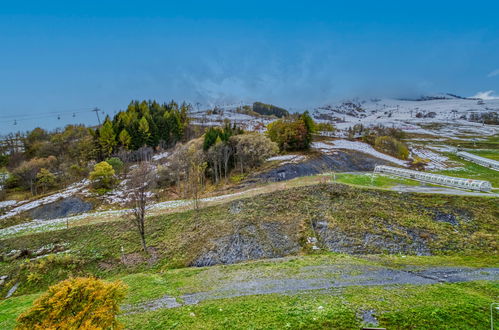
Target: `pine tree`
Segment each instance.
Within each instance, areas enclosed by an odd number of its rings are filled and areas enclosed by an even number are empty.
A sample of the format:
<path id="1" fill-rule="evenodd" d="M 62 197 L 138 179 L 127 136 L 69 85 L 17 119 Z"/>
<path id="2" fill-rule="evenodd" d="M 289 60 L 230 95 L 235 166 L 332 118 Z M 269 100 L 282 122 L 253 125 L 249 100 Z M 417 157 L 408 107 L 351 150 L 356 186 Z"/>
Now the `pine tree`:
<path id="1" fill-rule="evenodd" d="M 106 118 L 106 120 L 102 126 L 99 130 L 99 143 L 101 147 L 102 151 L 105 156 L 110 156 L 113 151 L 113 150 L 117 143 L 116 139 L 116 135 L 114 131 L 112 123 L 109 119 L 110 118 Z"/>
<path id="2" fill-rule="evenodd" d="M 139 126 L 138 130 L 140 135 L 141 141 L 142 146 L 148 144 L 150 136 L 149 124 L 146 118 L 147 117 L 142 117 L 139 122 Z"/>
<path id="3" fill-rule="evenodd" d="M 126 149 L 129 149 L 131 142 L 131 137 L 127 130 L 125 129 L 124 129 L 120 132 L 119 137 L 120 144 Z"/>

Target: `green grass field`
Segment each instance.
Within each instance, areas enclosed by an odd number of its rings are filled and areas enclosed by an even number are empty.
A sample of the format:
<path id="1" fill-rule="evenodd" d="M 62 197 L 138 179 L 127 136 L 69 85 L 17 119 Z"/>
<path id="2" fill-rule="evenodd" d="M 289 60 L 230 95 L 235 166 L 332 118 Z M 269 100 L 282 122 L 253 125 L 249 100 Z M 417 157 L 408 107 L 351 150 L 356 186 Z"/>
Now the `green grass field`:
<path id="1" fill-rule="evenodd" d="M 457 177 L 461 177 L 473 179 L 478 180 L 485 180 L 491 182 L 492 186 L 499 189 L 499 172 L 494 170 L 477 164 L 463 159 L 451 153 L 447 153 L 446 156 L 451 160 L 463 164 L 462 169 L 458 170 L 451 170 L 453 169 L 438 171 L 436 173 Z M 488 157 L 492 159 L 491 155 L 499 155 L 499 152 L 489 152 Z M 473 151 L 472 153 L 485 157 L 485 155 Z"/>
<path id="2" fill-rule="evenodd" d="M 398 185 L 406 185 L 415 186 L 421 184 L 414 180 L 389 176 L 372 174 L 371 173 L 365 174 L 345 174 L 339 173 L 335 175 L 336 179 L 336 182 L 341 183 L 353 185 L 369 187 L 388 188 Z"/>

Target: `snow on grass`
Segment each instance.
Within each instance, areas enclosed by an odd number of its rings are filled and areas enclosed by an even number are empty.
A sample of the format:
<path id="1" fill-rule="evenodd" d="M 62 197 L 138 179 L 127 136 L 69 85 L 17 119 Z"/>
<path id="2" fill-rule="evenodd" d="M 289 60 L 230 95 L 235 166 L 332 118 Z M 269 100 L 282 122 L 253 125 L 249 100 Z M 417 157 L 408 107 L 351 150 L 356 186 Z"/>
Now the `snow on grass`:
<path id="1" fill-rule="evenodd" d="M 461 139 L 472 136 L 497 135 L 497 125 L 482 125 L 481 123 L 471 122 L 465 119 L 470 117 L 470 112 L 483 113 L 497 111 L 499 107 L 499 100 L 491 100 L 480 102 L 476 100 L 457 98 L 444 94 L 443 98 L 424 100 L 377 99 L 367 100 L 351 100 L 363 110 L 345 109 L 344 104 L 334 104 L 316 108 L 313 112 L 315 119 L 327 117 L 341 119 L 334 124 L 339 131 L 337 135 L 345 134 L 340 130 L 345 130 L 357 124 L 361 124 L 365 126 L 371 126 L 380 124 L 389 127 L 396 127 L 411 133 L 435 135 L 457 139 Z M 441 125 L 429 125 L 437 122 Z"/>
<path id="2" fill-rule="evenodd" d="M 438 146 L 427 146 L 427 148 L 440 152 L 442 152 L 455 153 L 457 150 L 457 148 L 445 145 L 440 145 Z"/>
<path id="3" fill-rule="evenodd" d="M 153 162 L 154 161 L 157 161 L 168 157 L 170 154 L 170 152 L 163 152 L 158 154 L 157 154 L 152 157 Z"/>
<path id="4" fill-rule="evenodd" d="M 19 202 L 15 200 L 8 200 L 6 201 L 1 201 L 0 204 L 0 209 L 15 205 Z"/>
<path id="5" fill-rule="evenodd" d="M 89 213 L 84 213 L 79 215 L 54 219 L 48 220 L 35 220 L 28 222 L 8 227 L 0 230 L 0 238 L 31 233 L 51 231 L 65 228 L 70 224 L 86 218 L 93 217 L 103 218 L 110 217 L 123 216 L 132 211 L 129 209 L 122 209 L 120 210 L 113 210 Z M 173 200 L 169 201 L 152 204 L 147 207 L 148 210 L 160 210 L 173 209 L 181 207 L 193 206 L 193 200 Z M 256 189 L 257 188 L 235 193 L 199 199 L 199 202 L 211 202 L 235 197 Z"/>
<path id="6" fill-rule="evenodd" d="M 103 217 L 112 215 L 117 216 L 124 214 L 130 211 L 125 209 L 126 210 L 116 210 L 99 212 L 91 213 L 86 213 L 75 216 L 66 217 L 60 218 L 55 219 L 45 220 L 36 219 L 32 221 L 8 227 L 0 230 L 0 238 L 3 238 L 16 235 L 23 234 L 43 232 L 56 230 L 64 228 L 69 224 L 76 221 L 81 220 L 88 217 L 93 216 Z"/>
<path id="7" fill-rule="evenodd" d="M 40 206 L 54 202 L 60 199 L 66 198 L 72 196 L 81 190 L 88 185 L 89 181 L 87 180 L 83 180 L 79 182 L 71 185 L 63 191 L 29 202 L 14 208 L 5 214 L 0 216 L 0 220 L 14 216 L 19 214 L 33 209 Z"/>
<path id="8" fill-rule="evenodd" d="M 268 158 L 267 161 L 280 161 L 283 163 L 281 164 L 290 163 L 297 163 L 302 161 L 305 160 L 306 157 L 302 155 L 279 155 L 281 156 L 276 156 Z"/>
<path id="9" fill-rule="evenodd" d="M 424 159 L 428 159 L 429 163 L 427 164 L 426 169 L 431 170 L 437 170 L 446 169 L 447 167 L 446 162 L 450 160 L 448 158 L 444 156 L 431 151 L 427 149 L 415 147 L 411 151 L 412 154 Z"/>
<path id="10" fill-rule="evenodd" d="M 362 142 L 339 139 L 332 141 L 333 145 L 327 143 L 321 142 L 316 142 L 312 143 L 312 147 L 318 149 L 322 151 L 328 151 L 336 149 L 342 149 L 353 150 L 365 153 L 373 156 L 377 158 L 383 159 L 396 164 L 403 166 L 407 166 L 405 161 L 396 158 L 382 153 L 377 151 L 373 147 L 368 144 Z"/>

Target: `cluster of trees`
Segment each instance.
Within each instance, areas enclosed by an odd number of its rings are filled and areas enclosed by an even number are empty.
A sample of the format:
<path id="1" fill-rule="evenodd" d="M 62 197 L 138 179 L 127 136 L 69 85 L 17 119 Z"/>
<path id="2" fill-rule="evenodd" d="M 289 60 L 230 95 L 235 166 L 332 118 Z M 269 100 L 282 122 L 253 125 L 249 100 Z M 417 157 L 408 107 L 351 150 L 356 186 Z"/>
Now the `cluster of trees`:
<path id="1" fill-rule="evenodd" d="M 270 123 L 267 127 L 267 136 L 278 145 L 281 151 L 290 151 L 305 150 L 309 149 L 312 139 L 312 135 L 315 130 L 315 123 L 307 111 L 303 114 L 290 116 Z"/>
<path id="2" fill-rule="evenodd" d="M 437 114 L 435 113 L 437 112 L 429 112 L 427 113 L 417 112 L 415 116 L 417 118 L 435 118 Z"/>
<path id="3" fill-rule="evenodd" d="M 402 142 L 393 137 L 389 136 L 380 136 L 375 139 L 374 144 L 374 148 L 380 151 L 384 152 L 393 156 L 404 160 L 408 159 L 409 155 L 409 150 L 407 146 Z"/>
<path id="4" fill-rule="evenodd" d="M 261 115 L 274 116 L 280 118 L 289 116 L 289 112 L 286 110 L 282 108 L 275 106 L 271 104 L 267 104 L 259 102 L 255 102 L 252 107 L 252 111 Z"/>
<path id="5" fill-rule="evenodd" d="M 70 125 L 50 132 L 40 128 L 36 128 L 26 133 L 9 134 L 0 145 L 0 168 L 5 167 L 10 174 L 4 185 L 7 189 L 29 190 L 33 195 L 64 186 L 88 176 L 93 164 L 107 160 L 117 174 L 122 170 L 116 168 L 116 160 L 127 163 L 149 159 L 157 147 L 167 148 L 184 139 L 188 139 L 193 132 L 190 128 L 188 114 L 190 106 L 185 103 L 179 105 L 175 102 L 160 104 L 154 101 L 132 101 L 126 109 L 116 114 L 112 120 L 108 116 L 100 127 L 90 128 L 83 125 Z M 96 180 L 96 189 L 108 189 L 113 180 Z M 101 163 L 98 172 L 103 170 Z"/>
<path id="6" fill-rule="evenodd" d="M 244 133 L 244 131 L 235 124 L 231 125 L 230 122 L 226 121 L 223 127 L 209 127 L 206 131 L 204 135 L 203 148 L 205 151 L 209 149 L 214 145 L 221 142 L 227 142 L 231 136 Z"/>
<path id="7" fill-rule="evenodd" d="M 371 145 L 376 149 L 380 151 L 404 160 L 409 158 L 409 150 L 406 144 L 401 141 L 405 137 L 405 133 L 400 129 L 393 127 L 387 127 L 380 125 L 370 127 L 366 127 L 361 124 L 358 124 L 348 129 L 348 139 L 360 138 L 362 141 Z"/>
<path id="8" fill-rule="evenodd" d="M 113 119 L 107 118 L 101 127 L 93 132 L 94 137 L 98 144 L 102 156 L 106 157 L 116 152 L 121 148 L 127 150 L 136 150 L 144 146 L 155 148 L 159 146 L 165 148 L 172 146 L 183 138 L 189 123 L 189 119 L 188 114 L 190 110 L 190 105 L 183 103 L 180 105 L 173 101 L 169 103 L 160 104 L 155 101 L 132 101 L 129 105 L 126 111 L 119 112 Z"/>
<path id="9" fill-rule="evenodd" d="M 491 125 L 499 125 L 499 113 L 497 112 L 490 112 L 478 113 L 475 112 L 471 113 L 468 120 L 473 122 L 477 122 L 486 124 Z"/>
<path id="10" fill-rule="evenodd" d="M 95 159 L 97 154 L 94 146 L 94 142 L 90 130 L 82 125 L 68 125 L 64 129 L 51 132 L 38 128 L 24 134 L 12 134 L 6 137 L 0 149 L 2 164 L 11 173 L 5 183 L 6 188 L 22 190 L 28 190 L 34 195 L 75 181 L 84 177 L 88 174 L 87 165 L 90 160 Z"/>
<path id="11" fill-rule="evenodd" d="M 56 178 L 53 172 L 55 168 L 57 161 L 56 157 L 52 156 L 44 158 L 38 158 L 36 157 L 26 161 L 23 161 L 18 167 L 14 169 L 13 174 L 6 182 L 6 186 L 18 186 L 30 190 L 33 195 L 37 194 L 37 189 L 40 185 L 44 192 L 48 189 L 56 185 Z"/>
<path id="12" fill-rule="evenodd" d="M 180 194 L 187 196 L 191 196 L 196 200 L 200 189 L 209 178 L 215 184 L 228 179 L 235 170 L 242 174 L 262 164 L 265 160 L 278 152 L 278 146 L 262 133 L 244 133 L 239 129 L 227 123 L 223 128 L 209 128 L 202 138 L 192 140 L 187 143 L 177 145 L 167 165 L 160 168 L 159 173 L 160 185 L 168 185 L 175 184 Z"/>

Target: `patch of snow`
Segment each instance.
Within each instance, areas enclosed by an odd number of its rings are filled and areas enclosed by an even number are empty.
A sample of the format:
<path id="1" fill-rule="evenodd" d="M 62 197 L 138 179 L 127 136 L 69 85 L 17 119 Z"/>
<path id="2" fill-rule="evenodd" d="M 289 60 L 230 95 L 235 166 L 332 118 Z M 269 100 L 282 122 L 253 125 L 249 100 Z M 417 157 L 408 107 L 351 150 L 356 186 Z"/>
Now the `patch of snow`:
<path id="1" fill-rule="evenodd" d="M 446 152 L 453 153 L 457 152 L 457 148 L 444 145 L 441 145 L 437 146 L 427 146 L 428 149 L 431 149 L 440 152 Z"/>
<path id="2" fill-rule="evenodd" d="M 14 235 L 20 233 L 33 233 L 49 231 L 55 230 L 63 228 L 68 224 L 75 221 L 83 219 L 89 216 L 94 216 L 119 215 L 124 214 L 128 212 L 128 210 L 114 210 L 112 211 L 108 211 L 92 213 L 86 213 L 75 216 L 66 217 L 48 220 L 42 220 L 36 219 L 32 221 L 8 227 L 0 230 L 0 237 L 4 237 Z"/>
<path id="3" fill-rule="evenodd" d="M 53 194 L 30 202 L 26 203 L 14 208 L 5 214 L 0 216 L 0 220 L 14 216 L 19 214 L 33 209 L 40 206 L 52 203 L 60 199 L 66 198 L 72 196 L 81 190 L 90 183 L 86 179 L 74 184 L 69 186 L 64 190 L 58 193 Z"/>
<path id="4" fill-rule="evenodd" d="M 122 189 L 124 190 L 116 189 L 103 195 L 102 197 L 107 203 L 112 204 L 118 204 L 123 206 L 124 205 L 132 201 L 130 197 L 130 190 Z M 146 198 L 150 198 L 154 196 L 155 195 L 151 192 L 146 192 Z"/>
<path id="5" fill-rule="evenodd" d="M 448 158 L 444 156 L 431 151 L 427 149 L 416 147 L 411 150 L 411 153 L 414 155 L 424 159 L 428 159 L 429 163 L 427 164 L 426 169 L 431 170 L 435 170 L 446 169 L 447 167 L 446 162 L 450 160 Z"/>
<path id="6" fill-rule="evenodd" d="M 276 156 L 268 158 L 267 161 L 281 161 L 283 164 L 288 163 L 297 163 L 303 161 L 306 157 L 302 155 L 279 155 L 281 156 Z"/>
<path id="7" fill-rule="evenodd" d="M 0 209 L 15 205 L 19 202 L 15 200 L 7 200 L 5 201 L 0 201 Z"/>
<path id="8" fill-rule="evenodd" d="M 353 150 L 365 153 L 373 156 L 377 158 L 383 159 L 402 166 L 407 166 L 406 162 L 402 160 L 396 158 L 382 153 L 376 150 L 371 146 L 369 144 L 357 141 L 352 141 L 341 139 L 332 141 L 333 145 L 327 143 L 321 142 L 316 142 L 312 143 L 312 147 L 318 149 L 322 151 L 327 151 L 337 149 L 342 149 Z"/>
<path id="9" fill-rule="evenodd" d="M 33 233 L 51 231 L 64 228 L 67 224 L 84 219 L 88 217 L 122 216 L 131 212 L 131 209 L 122 209 L 120 210 L 113 210 L 89 213 L 84 213 L 79 215 L 48 220 L 35 220 L 1 229 L 0 230 L 0 238 L 1 238 L 24 233 Z M 191 200 L 174 200 L 152 204 L 147 207 L 148 210 L 162 210 L 176 208 L 186 206 L 191 206 L 194 202 Z M 228 198 L 235 197 L 257 189 L 255 188 L 250 190 L 218 196 L 203 198 L 198 201 L 202 202 L 208 202 L 227 199 Z"/>
<path id="10" fill-rule="evenodd" d="M 152 157 L 153 162 L 154 161 L 157 161 L 168 157 L 170 154 L 170 152 L 163 152 L 158 154 L 157 154 Z"/>

